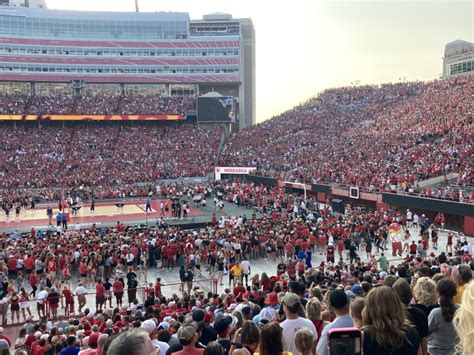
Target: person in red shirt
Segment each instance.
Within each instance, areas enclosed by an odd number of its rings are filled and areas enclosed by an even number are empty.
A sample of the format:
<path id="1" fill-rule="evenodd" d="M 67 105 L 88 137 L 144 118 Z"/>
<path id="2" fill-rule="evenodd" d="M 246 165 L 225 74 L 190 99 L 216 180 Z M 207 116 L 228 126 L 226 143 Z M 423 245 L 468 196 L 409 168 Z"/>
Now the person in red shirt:
<path id="1" fill-rule="evenodd" d="M 11 348 L 12 345 L 12 342 L 10 338 L 5 334 L 4 333 L 4 328 L 2 327 L 0 327 L 0 339 L 2 339 L 6 341 L 7 341 L 7 342 Z"/>
<path id="2" fill-rule="evenodd" d="M 417 246 L 414 240 L 413 240 L 411 244 L 410 245 L 410 255 L 415 256 L 417 252 Z"/>
<path id="3" fill-rule="evenodd" d="M 241 282 L 237 282 L 237 284 L 233 291 L 235 297 L 237 297 L 243 295 L 246 291 L 245 287 L 243 286 Z"/>
<path id="4" fill-rule="evenodd" d="M 8 259 L 7 263 L 8 273 L 9 278 L 15 280 L 17 275 L 17 258 L 13 255 Z"/>
<path id="5" fill-rule="evenodd" d="M 28 254 L 24 261 L 25 271 L 27 275 L 30 275 L 34 267 L 34 263 L 35 261 L 33 257 L 29 254 Z"/>
<path id="6" fill-rule="evenodd" d="M 120 279 L 116 278 L 115 281 L 112 286 L 113 291 L 115 298 L 116 296 L 117 306 L 119 306 L 119 308 L 122 304 L 122 299 L 124 292 L 124 285 L 122 281 Z"/>
<path id="7" fill-rule="evenodd" d="M 35 270 L 34 272 L 33 270 L 29 278 L 29 282 L 31 287 L 32 287 L 32 291 L 30 294 L 34 297 L 36 297 L 37 285 L 38 281 Z"/>
<path id="8" fill-rule="evenodd" d="M 45 338 L 42 336 L 38 341 L 34 348 L 33 347 L 32 355 L 45 355 L 46 353 L 46 351 L 48 351 L 50 347 L 49 343 L 47 342 L 47 338 Z"/>
<path id="9" fill-rule="evenodd" d="M 105 288 L 101 280 L 98 280 L 96 284 L 96 313 L 98 310 L 102 310 L 105 300 Z"/>
<path id="10" fill-rule="evenodd" d="M 325 234 L 321 234 L 319 237 L 319 245 L 321 249 L 320 255 L 324 255 L 326 254 L 327 242 L 327 238 Z"/>
<path id="11" fill-rule="evenodd" d="M 453 235 L 450 233 L 448 233 L 447 239 L 446 252 L 448 252 L 448 249 L 452 254 L 453 250 L 452 246 L 453 244 Z"/>
<path id="12" fill-rule="evenodd" d="M 72 291 L 71 291 L 67 285 L 65 285 L 62 291 L 62 293 L 65 299 L 65 312 L 66 316 L 74 312 L 74 299 Z"/>
<path id="13" fill-rule="evenodd" d="M 154 287 L 154 291 L 155 297 L 161 297 L 162 293 L 161 286 L 162 288 L 161 282 L 161 278 L 157 278 Z"/>

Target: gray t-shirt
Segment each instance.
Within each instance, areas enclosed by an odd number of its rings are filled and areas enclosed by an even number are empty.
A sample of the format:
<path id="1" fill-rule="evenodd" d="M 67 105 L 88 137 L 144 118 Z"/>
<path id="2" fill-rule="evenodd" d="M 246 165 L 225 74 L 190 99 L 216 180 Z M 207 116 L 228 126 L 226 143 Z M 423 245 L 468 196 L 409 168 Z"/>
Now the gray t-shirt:
<path id="1" fill-rule="evenodd" d="M 446 322 L 443 316 L 440 308 L 435 308 L 430 313 L 428 317 L 429 336 L 428 337 L 428 351 L 430 355 L 444 355 L 453 353 L 456 345 L 459 340 L 452 322 Z M 458 304 L 455 308 L 459 308 Z"/>

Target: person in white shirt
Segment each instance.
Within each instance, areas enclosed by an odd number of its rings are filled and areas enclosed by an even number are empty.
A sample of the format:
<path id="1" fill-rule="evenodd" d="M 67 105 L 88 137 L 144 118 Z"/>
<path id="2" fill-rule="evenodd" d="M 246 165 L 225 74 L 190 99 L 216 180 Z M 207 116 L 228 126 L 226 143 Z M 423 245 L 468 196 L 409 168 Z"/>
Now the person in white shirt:
<path id="1" fill-rule="evenodd" d="M 145 330 L 148 333 L 151 340 L 156 350 L 156 354 L 163 355 L 165 355 L 170 347 L 168 343 L 157 340 L 158 331 L 157 326 L 154 320 L 152 319 L 148 319 L 144 321 L 143 321 L 140 327 L 140 328 Z"/>
<path id="2" fill-rule="evenodd" d="M 407 227 L 412 227 L 413 213 L 409 210 L 411 209 L 407 209 L 406 216 L 407 223 Z"/>
<path id="3" fill-rule="evenodd" d="M 418 227 L 419 223 L 419 221 L 420 217 L 415 213 L 413 217 L 413 225 L 414 227 Z"/>
<path id="4" fill-rule="evenodd" d="M 299 329 L 306 328 L 310 330 L 317 341 L 318 338 L 316 328 L 312 322 L 305 318 L 299 317 L 299 311 L 302 306 L 300 298 L 297 294 L 288 292 L 283 299 L 282 305 L 286 318 L 280 325 L 283 330 L 284 350 L 292 353 L 295 355 L 300 355 L 295 346 L 295 337 L 296 333 Z"/>
<path id="5" fill-rule="evenodd" d="M 241 265 L 243 269 L 243 277 L 245 280 L 245 286 L 248 286 L 248 278 L 250 274 L 251 270 L 250 266 L 250 262 L 248 261 L 246 257 L 244 257 L 244 259 L 241 263 Z"/>
<path id="6" fill-rule="evenodd" d="M 86 303 L 86 296 L 87 292 L 82 282 L 79 282 L 79 283 L 75 291 L 76 294 L 78 298 L 78 309 L 80 313 L 82 311 L 82 307 L 84 307 Z"/>
<path id="7" fill-rule="evenodd" d="M 43 287 L 37 296 L 37 311 L 39 316 L 45 316 L 45 303 L 49 293 L 48 292 L 44 287 Z"/>

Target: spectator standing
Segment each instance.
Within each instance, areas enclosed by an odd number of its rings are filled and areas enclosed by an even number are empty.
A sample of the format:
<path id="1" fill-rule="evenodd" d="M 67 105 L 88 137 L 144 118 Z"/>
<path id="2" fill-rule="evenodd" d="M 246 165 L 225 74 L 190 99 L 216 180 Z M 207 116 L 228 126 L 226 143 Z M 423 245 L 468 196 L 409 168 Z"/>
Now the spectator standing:
<path id="1" fill-rule="evenodd" d="M 329 303 L 330 307 L 334 312 L 336 316 L 333 322 L 332 322 L 324 328 L 321 334 L 321 338 L 318 340 L 317 351 L 318 355 L 327 355 L 327 348 L 328 334 L 329 330 L 336 328 L 345 328 L 353 326 L 353 322 L 349 314 L 349 301 L 346 294 L 343 290 L 339 288 L 332 291 L 329 295 Z"/>
<path id="2" fill-rule="evenodd" d="M 456 332 L 460 340 L 456 347 L 457 352 L 460 354 L 474 354 L 474 285 L 474 281 L 471 281 L 465 288 L 461 305 L 459 309 L 456 313 L 453 322 Z"/>
<path id="3" fill-rule="evenodd" d="M 420 347 L 420 339 L 416 330 L 409 322 L 405 316 L 405 312 L 402 303 L 394 290 L 386 286 L 381 286 L 372 289 L 367 295 L 364 309 L 362 313 L 364 334 L 363 339 L 363 344 L 364 354 L 369 355 L 389 354 L 396 355 L 417 355 Z"/>
<path id="4" fill-rule="evenodd" d="M 454 302 L 458 304 L 462 304 L 462 297 L 464 290 L 465 285 L 471 281 L 472 277 L 472 271 L 469 266 L 464 264 L 459 265 L 454 267 L 452 272 L 454 281 L 458 284 L 456 296 L 455 294 L 454 298 Z"/>
<path id="5" fill-rule="evenodd" d="M 309 329 L 311 331 L 315 338 L 317 338 L 317 332 L 315 327 L 311 321 L 305 318 L 300 317 L 299 315 L 302 309 L 302 306 L 300 298 L 297 294 L 288 292 L 282 300 L 282 306 L 285 314 L 286 320 L 280 324 L 283 331 L 284 349 L 287 351 L 291 352 L 295 355 L 300 355 L 295 345 L 295 337 L 297 330 L 304 327 Z"/>
<path id="6" fill-rule="evenodd" d="M 450 354 L 454 352 L 455 347 L 459 340 L 454 328 L 453 319 L 456 311 L 459 307 L 459 305 L 455 304 L 453 299 L 456 294 L 456 283 L 449 278 L 442 278 L 437 285 L 437 291 L 440 307 L 432 310 L 428 317 L 429 336 L 428 339 L 428 353 L 431 355 L 439 355 Z"/>

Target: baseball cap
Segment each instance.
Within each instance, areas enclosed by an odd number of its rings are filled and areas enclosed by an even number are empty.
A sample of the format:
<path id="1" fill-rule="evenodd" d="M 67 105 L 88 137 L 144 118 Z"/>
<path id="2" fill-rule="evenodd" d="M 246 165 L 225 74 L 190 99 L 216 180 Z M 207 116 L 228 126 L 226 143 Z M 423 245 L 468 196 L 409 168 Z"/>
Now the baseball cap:
<path id="1" fill-rule="evenodd" d="M 196 308 L 198 309 L 194 309 L 192 313 L 192 319 L 197 322 L 204 320 L 205 313 L 202 309 Z"/>
<path id="2" fill-rule="evenodd" d="M 276 292 L 271 292 L 266 296 L 265 300 L 265 304 L 268 305 L 279 305 L 278 296 Z"/>
<path id="3" fill-rule="evenodd" d="M 364 293 L 362 286 L 358 284 L 354 284 L 351 289 L 352 293 L 353 293 L 358 296 L 362 296 Z"/>
<path id="4" fill-rule="evenodd" d="M 340 309 L 347 305 L 348 303 L 348 298 L 344 290 L 340 289 L 335 289 L 330 293 L 329 298 L 329 302 L 332 307 L 336 309 Z"/>
<path id="5" fill-rule="evenodd" d="M 275 320 L 276 316 L 276 312 L 274 308 L 270 307 L 266 307 L 262 309 L 259 314 L 261 320 L 262 319 L 266 319 L 269 321 L 271 321 Z"/>
<path id="6" fill-rule="evenodd" d="M 89 339 L 88 344 L 93 346 L 97 346 L 99 337 L 99 333 L 95 332 L 90 335 L 89 334 Z"/>
<path id="7" fill-rule="evenodd" d="M 162 329 L 169 330 L 170 326 L 171 325 L 167 322 L 164 321 L 162 322 L 158 325 L 159 330 L 160 328 Z"/>
<path id="8" fill-rule="evenodd" d="M 296 305 L 301 303 L 300 297 L 296 294 L 291 292 L 288 292 L 283 299 L 283 303 L 287 305 L 289 307 L 295 307 Z"/>
<path id="9" fill-rule="evenodd" d="M 192 340 L 196 333 L 196 328 L 192 325 L 185 325 L 181 327 L 180 327 L 177 333 L 177 336 L 179 340 L 189 341 Z"/>
<path id="10" fill-rule="evenodd" d="M 144 329 L 149 334 L 151 334 L 156 328 L 156 324 L 154 320 L 150 319 L 147 319 L 149 320 L 145 320 L 141 325 L 140 328 Z"/>

